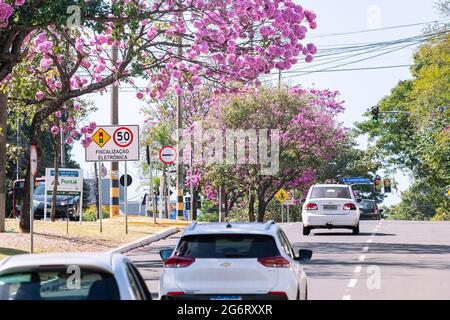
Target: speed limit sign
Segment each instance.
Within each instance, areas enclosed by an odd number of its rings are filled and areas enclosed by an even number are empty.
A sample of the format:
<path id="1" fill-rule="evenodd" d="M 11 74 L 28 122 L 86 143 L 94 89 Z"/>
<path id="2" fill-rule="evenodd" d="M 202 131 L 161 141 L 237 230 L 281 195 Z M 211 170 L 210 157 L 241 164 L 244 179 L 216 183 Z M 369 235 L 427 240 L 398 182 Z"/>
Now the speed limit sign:
<path id="1" fill-rule="evenodd" d="M 92 142 L 86 149 L 86 162 L 103 161 L 101 162 L 110 161 L 138 161 L 140 157 L 139 136 L 139 126 L 135 125 L 121 125 L 113 126 L 103 125 L 97 127 L 95 132 L 91 135 Z"/>
<path id="2" fill-rule="evenodd" d="M 123 148 L 129 146 L 133 141 L 133 134 L 131 130 L 129 128 L 125 127 L 121 127 L 117 129 L 116 129 L 113 135 L 113 139 L 116 145 Z"/>

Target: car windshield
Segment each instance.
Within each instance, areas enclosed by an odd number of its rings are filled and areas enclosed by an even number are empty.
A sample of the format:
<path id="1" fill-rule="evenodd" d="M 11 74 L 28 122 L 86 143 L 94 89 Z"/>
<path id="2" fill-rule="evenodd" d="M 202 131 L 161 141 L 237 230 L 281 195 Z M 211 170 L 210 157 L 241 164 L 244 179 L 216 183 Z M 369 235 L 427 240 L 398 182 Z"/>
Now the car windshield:
<path id="1" fill-rule="evenodd" d="M 37 195 L 44 195 L 45 193 L 45 185 L 42 183 L 35 189 L 34 194 Z"/>
<path id="2" fill-rule="evenodd" d="M 270 257 L 280 255 L 273 236 L 263 235 L 241 234 L 221 234 L 219 235 L 193 235 L 182 237 L 175 255 L 186 257 L 199 258 L 257 258 Z"/>
<path id="3" fill-rule="evenodd" d="M 351 196 L 348 187 L 331 187 L 319 186 L 315 186 L 312 191 L 311 194 L 310 198 L 312 199 L 323 198 L 334 198 L 351 199 Z"/>
<path id="4" fill-rule="evenodd" d="M 365 209 L 374 209 L 375 205 L 375 202 L 373 201 L 361 201 L 363 202 L 359 203 L 360 208 Z"/>
<path id="5" fill-rule="evenodd" d="M 0 300 L 120 300 L 120 296 L 117 284 L 113 275 L 102 271 L 84 269 L 80 270 L 77 265 L 76 266 L 52 268 L 48 270 L 32 270 L 0 275 Z"/>

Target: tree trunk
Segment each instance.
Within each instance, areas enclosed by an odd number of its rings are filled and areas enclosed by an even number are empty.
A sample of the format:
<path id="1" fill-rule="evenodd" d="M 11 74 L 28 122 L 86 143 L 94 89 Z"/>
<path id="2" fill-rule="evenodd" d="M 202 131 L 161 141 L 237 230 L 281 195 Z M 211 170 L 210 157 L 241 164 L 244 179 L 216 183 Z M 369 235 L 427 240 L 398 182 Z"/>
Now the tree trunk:
<path id="1" fill-rule="evenodd" d="M 197 209 L 198 203 L 197 199 L 198 195 L 198 190 L 196 189 L 194 189 L 194 192 L 193 197 L 194 195 L 193 204 L 193 208 L 191 208 L 192 212 L 192 217 L 193 221 L 196 221 L 197 219 Z"/>
<path id="2" fill-rule="evenodd" d="M 256 198 L 254 193 L 250 193 L 249 198 L 249 208 L 248 213 L 250 223 L 255 221 L 255 200 Z"/>
<path id="3" fill-rule="evenodd" d="M 258 191 L 258 214 L 257 221 L 259 222 L 263 222 L 264 220 L 265 213 L 267 204 L 264 198 L 265 198 L 265 192 Z"/>
<path id="4" fill-rule="evenodd" d="M 55 138 L 54 150 L 55 154 L 54 163 L 54 173 L 55 175 L 53 188 L 51 206 L 51 221 L 54 222 L 56 221 L 56 204 L 58 188 L 59 166 L 60 155 L 61 137 L 59 134 L 56 134 L 54 138 Z"/>
<path id="5" fill-rule="evenodd" d="M 5 231 L 6 204 L 6 166 L 7 162 L 6 155 L 7 129 L 7 119 L 8 115 L 7 108 L 7 95 L 0 92 L 0 233 Z"/>

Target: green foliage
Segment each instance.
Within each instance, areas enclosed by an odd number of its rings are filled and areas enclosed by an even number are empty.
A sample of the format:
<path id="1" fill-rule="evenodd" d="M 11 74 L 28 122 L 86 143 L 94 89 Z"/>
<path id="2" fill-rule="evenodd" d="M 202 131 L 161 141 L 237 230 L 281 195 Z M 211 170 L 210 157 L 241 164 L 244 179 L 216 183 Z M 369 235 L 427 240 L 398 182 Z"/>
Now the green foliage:
<path id="1" fill-rule="evenodd" d="M 97 216 L 96 205 L 90 205 L 83 213 L 83 221 L 97 221 Z M 109 206 L 102 206 L 102 214 L 103 212 L 102 218 L 105 219 L 109 218 L 110 208 Z"/>
<path id="2" fill-rule="evenodd" d="M 438 38 L 431 40 L 420 47 L 414 55 L 414 64 L 411 68 L 412 80 L 402 81 L 392 90 L 390 95 L 382 99 L 379 104 L 381 112 L 386 111 L 404 111 L 393 118 L 383 114 L 379 125 L 373 124 L 370 120 L 357 124 L 358 132 L 362 134 L 368 134 L 370 139 L 374 144 L 374 149 L 378 159 L 387 168 L 393 170 L 400 168 L 411 172 L 414 182 L 410 189 L 402 194 L 402 203 L 389 209 L 390 218 L 427 220 L 432 219 L 444 219 L 450 210 L 450 205 L 444 194 L 446 186 L 450 184 L 450 92 L 449 88 L 450 78 L 450 35 L 447 34 Z"/>

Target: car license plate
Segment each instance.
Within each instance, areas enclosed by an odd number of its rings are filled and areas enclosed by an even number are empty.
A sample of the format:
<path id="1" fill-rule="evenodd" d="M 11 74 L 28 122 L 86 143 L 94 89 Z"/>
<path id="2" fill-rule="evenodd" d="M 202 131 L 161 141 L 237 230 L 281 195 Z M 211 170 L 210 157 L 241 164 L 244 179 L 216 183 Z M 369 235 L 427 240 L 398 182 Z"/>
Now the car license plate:
<path id="1" fill-rule="evenodd" d="M 337 209 L 337 205 L 324 205 L 323 208 L 327 210 L 335 210 Z"/>
<path id="2" fill-rule="evenodd" d="M 242 297 L 240 296 L 212 296 L 211 295 L 210 300 L 242 300 Z"/>

